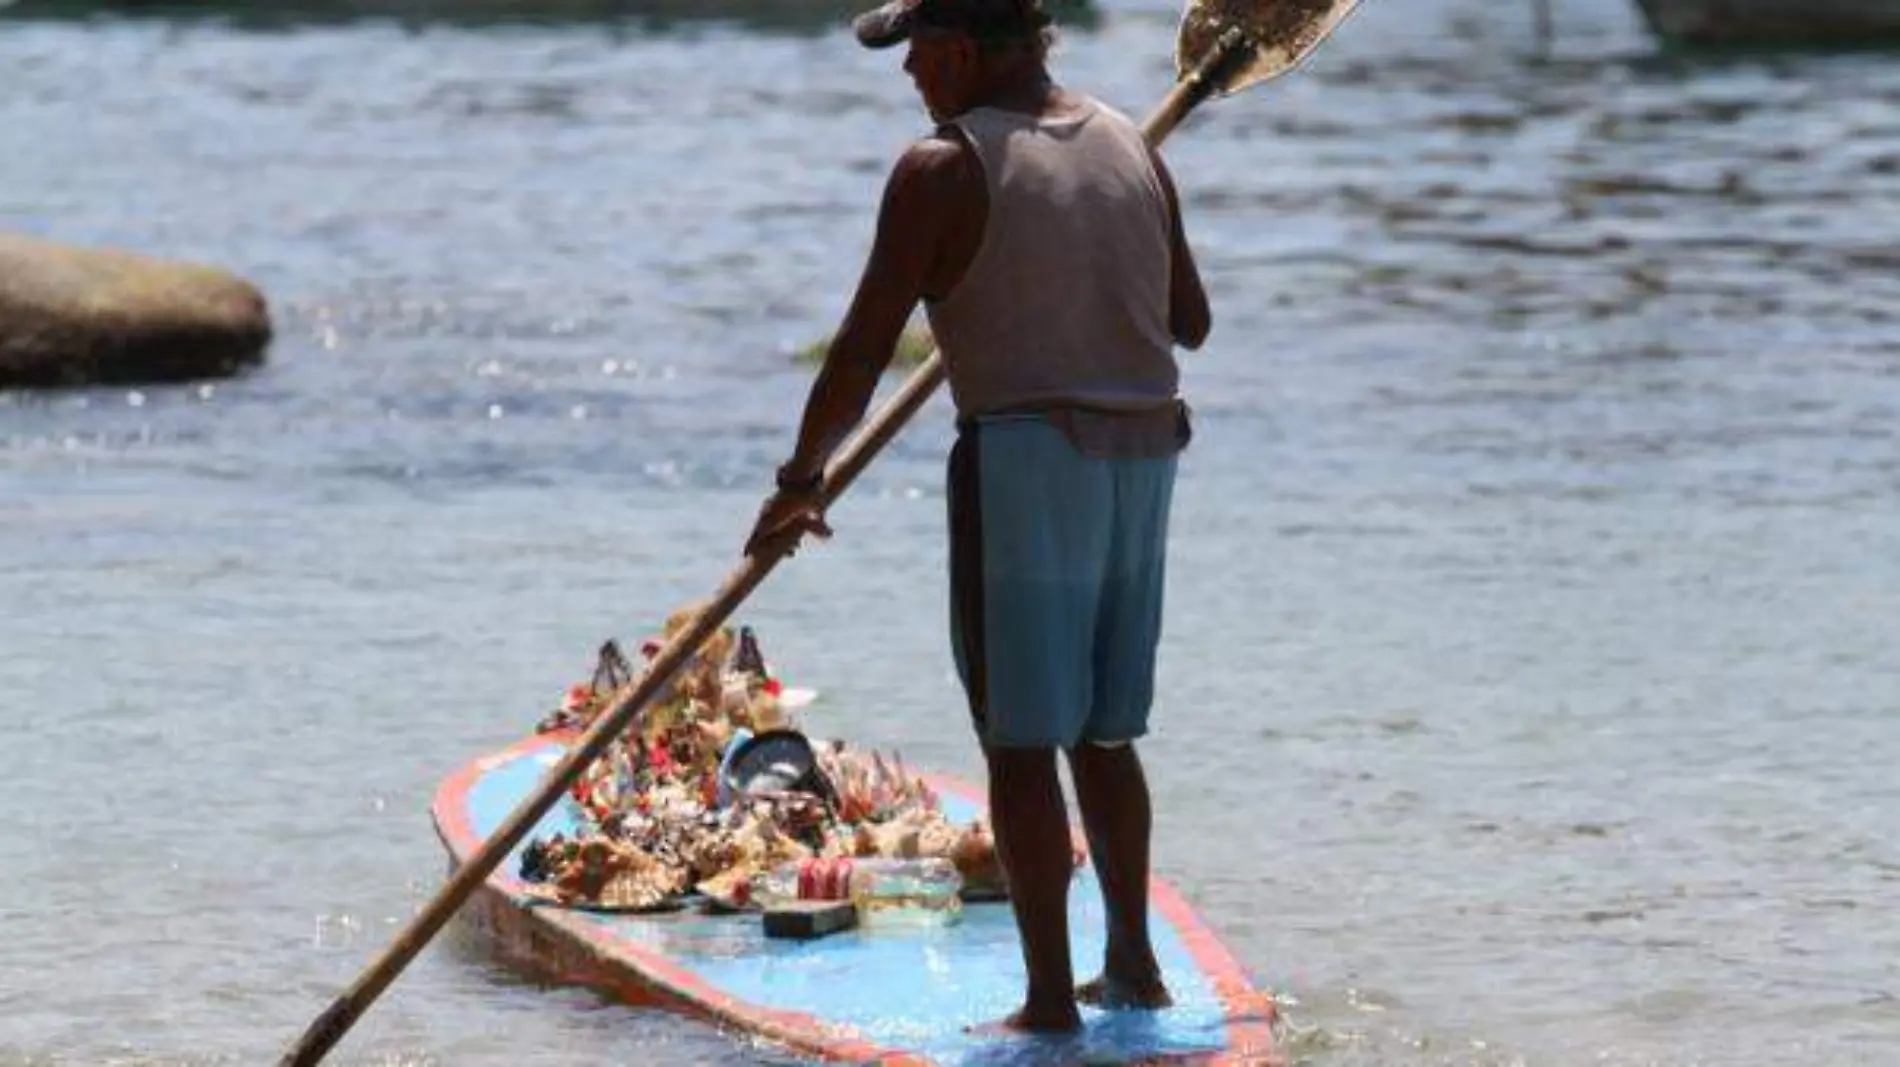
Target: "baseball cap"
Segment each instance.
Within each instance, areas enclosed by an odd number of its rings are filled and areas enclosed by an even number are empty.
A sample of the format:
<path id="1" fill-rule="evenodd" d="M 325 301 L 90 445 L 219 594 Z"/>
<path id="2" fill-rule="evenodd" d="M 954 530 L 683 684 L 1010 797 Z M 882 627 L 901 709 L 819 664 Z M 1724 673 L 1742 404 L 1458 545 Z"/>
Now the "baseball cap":
<path id="1" fill-rule="evenodd" d="M 1032 38 L 1054 21 L 1042 8 L 1041 0 L 890 0 L 881 6 L 858 16 L 852 25 L 859 42 L 869 48 L 886 48 L 908 39 L 915 29 L 930 28 L 960 32 L 982 40 L 1005 40 L 1013 38 Z"/>

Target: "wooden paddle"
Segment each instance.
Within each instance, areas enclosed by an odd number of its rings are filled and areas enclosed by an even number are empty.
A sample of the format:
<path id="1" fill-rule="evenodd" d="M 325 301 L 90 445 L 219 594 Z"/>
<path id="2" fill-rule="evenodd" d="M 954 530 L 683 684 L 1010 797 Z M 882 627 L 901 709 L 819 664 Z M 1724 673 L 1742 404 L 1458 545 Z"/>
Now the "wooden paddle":
<path id="1" fill-rule="evenodd" d="M 616 697 L 560 762 L 548 771 L 531 797 L 519 805 L 359 978 L 311 1023 L 299 1041 L 280 1061 L 280 1067 L 311 1067 L 321 1060 L 583 772 L 633 720 L 787 554 L 785 544 L 761 555 L 748 555 L 703 610 L 658 653 L 642 676 Z M 1224 95 L 1290 70 L 1309 54 L 1356 5 L 1358 0 L 1190 0 L 1176 39 L 1177 83 L 1141 128 L 1150 144 L 1160 144 L 1197 105 L 1217 94 Z M 827 466 L 820 489 L 825 507 L 835 501 L 943 382 L 945 370 L 941 352 L 933 352 Z"/>

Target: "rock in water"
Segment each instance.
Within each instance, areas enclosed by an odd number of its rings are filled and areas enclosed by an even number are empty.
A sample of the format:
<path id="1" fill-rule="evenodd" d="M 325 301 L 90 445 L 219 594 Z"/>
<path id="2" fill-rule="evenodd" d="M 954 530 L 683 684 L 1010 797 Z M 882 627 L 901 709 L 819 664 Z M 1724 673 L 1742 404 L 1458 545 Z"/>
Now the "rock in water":
<path id="1" fill-rule="evenodd" d="M 216 268 L 105 249 L 76 248 L 15 235 L 0 234 L 0 387 L 154 383 L 227 377 L 262 361 L 272 331 L 262 293 L 242 279 Z"/>

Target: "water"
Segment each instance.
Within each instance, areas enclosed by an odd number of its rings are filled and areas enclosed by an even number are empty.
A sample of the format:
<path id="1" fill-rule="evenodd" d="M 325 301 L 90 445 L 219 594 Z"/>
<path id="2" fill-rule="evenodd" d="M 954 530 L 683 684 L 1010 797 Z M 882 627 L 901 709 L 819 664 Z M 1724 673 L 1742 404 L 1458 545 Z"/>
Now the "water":
<path id="1" fill-rule="evenodd" d="M 1169 143 L 1218 317 L 1213 342 L 1184 365 L 1200 433 L 1183 469 L 1157 734 L 1146 747 L 1160 802 L 1157 860 L 1262 980 L 1291 996 L 1292 1051 L 1315 1066 L 1889 1064 L 1900 1061 L 1895 615 L 1900 608 L 1900 280 L 1900 73 L 1886 57 L 1666 58 L 1614 0 L 1559 3 L 1555 54 L 1535 56 L 1529 11 L 1466 0 L 1413 0 L 1363 10 L 1305 73 L 1208 108 Z M 856 278 L 887 161 L 922 125 L 894 55 L 857 52 L 836 28 L 427 27 L 354 22 L 259 34 L 203 22 L 8 23 L 0 51 L 0 227 L 228 263 L 267 290 L 281 335 L 262 373 L 213 386 L 0 396 L 0 791 L 0 1065 L 254 1063 L 273 1059 L 441 882 L 426 802 L 447 771 L 518 736 L 586 672 L 604 636 L 635 637 L 727 574 L 810 380 L 789 352 L 831 329 Z M 783 567 L 742 613 L 793 682 L 824 691 L 808 722 L 957 773 L 977 770 L 945 649 L 940 480 L 949 422 L 941 397 L 835 511 L 838 538 Z M 771 1057 L 688 1023 L 525 983 L 449 937 L 403 974 L 338 1053 L 345 1064 L 748 1063 Z M 1064 45 L 1061 73 L 1138 113 L 1165 89 L 1173 6 L 1129 0 Z"/>

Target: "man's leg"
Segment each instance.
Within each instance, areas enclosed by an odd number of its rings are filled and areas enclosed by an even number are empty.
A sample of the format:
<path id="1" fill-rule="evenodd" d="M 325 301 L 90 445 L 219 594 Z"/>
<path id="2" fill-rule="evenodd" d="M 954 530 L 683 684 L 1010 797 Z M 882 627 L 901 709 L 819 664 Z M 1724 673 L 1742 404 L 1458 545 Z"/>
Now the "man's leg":
<path id="1" fill-rule="evenodd" d="M 1081 1025 L 1076 1005 L 1067 919 L 1067 896 L 1073 865 L 1067 813 L 1053 748 L 987 747 L 990 810 L 998 850 L 1008 883 L 1012 907 L 1021 938 L 1028 983 L 1024 1006 L 1005 1022 L 1008 1027 L 1036 1031 L 1065 1031 Z"/>
<path id="2" fill-rule="evenodd" d="M 1172 1003 L 1154 954 L 1148 924 L 1149 855 L 1152 826 L 1151 801 L 1141 764 L 1132 744 L 1105 747 L 1085 742 L 1069 752 L 1070 764 L 1094 867 L 1102 889 L 1108 927 L 1104 969 L 1100 977 L 1082 986 L 1076 994 L 1085 1003 L 1124 1008 L 1163 1008 Z"/>
<path id="3" fill-rule="evenodd" d="M 1152 825 L 1151 797 L 1133 741 L 1146 734 L 1153 697 L 1165 585 L 1166 537 L 1176 460 L 1169 458 L 1111 461 L 1115 486 L 1111 544 L 1095 634 L 1093 703 L 1081 744 L 1070 749 L 1070 763 L 1095 868 L 1102 887 L 1108 928 L 1103 974 L 1077 992 L 1083 1001 L 1112 1007 L 1161 1008 L 1171 1003 L 1151 943 L 1148 919 L 1149 866 Z"/>
<path id="4" fill-rule="evenodd" d="M 1107 471 L 1082 462 L 1060 429 L 1038 420 L 984 422 L 958 440 L 963 462 L 954 464 L 953 484 L 961 487 L 953 522 L 953 582 L 960 669 L 989 767 L 990 814 L 1022 944 L 1028 986 L 1023 1007 L 1004 1023 L 1018 1029 L 1061 1031 L 1079 1027 L 1067 922 L 1067 896 L 1074 860 L 1056 753 L 1077 741 L 1090 704 L 1093 637 L 1099 579 L 1110 537 L 1105 521 L 1112 489 Z"/>

